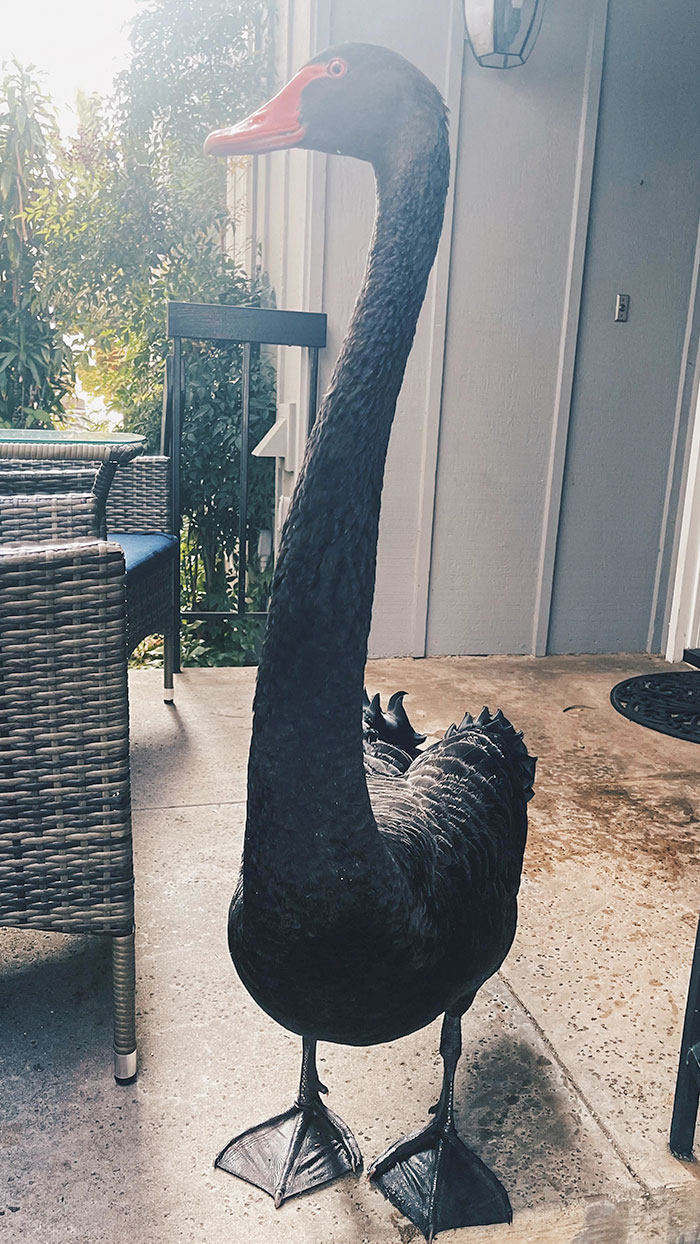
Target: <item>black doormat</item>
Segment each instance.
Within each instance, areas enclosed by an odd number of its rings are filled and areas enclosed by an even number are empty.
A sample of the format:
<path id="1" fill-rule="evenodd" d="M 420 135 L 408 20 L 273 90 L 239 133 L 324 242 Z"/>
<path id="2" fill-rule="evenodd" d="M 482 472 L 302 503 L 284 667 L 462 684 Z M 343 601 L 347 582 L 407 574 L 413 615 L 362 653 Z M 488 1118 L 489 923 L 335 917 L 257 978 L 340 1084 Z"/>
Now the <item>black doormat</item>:
<path id="1" fill-rule="evenodd" d="M 700 743 L 700 671 L 682 671 L 636 676 L 618 683 L 611 691 L 611 703 L 616 710 L 629 719 L 656 731 L 693 742 Z"/>

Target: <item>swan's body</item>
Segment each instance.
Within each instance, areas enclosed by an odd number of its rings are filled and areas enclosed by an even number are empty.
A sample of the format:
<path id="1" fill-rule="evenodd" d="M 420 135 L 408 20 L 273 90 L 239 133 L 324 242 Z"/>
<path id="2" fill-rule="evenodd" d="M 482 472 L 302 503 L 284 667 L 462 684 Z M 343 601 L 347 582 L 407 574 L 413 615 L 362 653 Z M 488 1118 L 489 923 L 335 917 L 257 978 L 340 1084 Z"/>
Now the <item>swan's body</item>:
<path id="1" fill-rule="evenodd" d="M 234 129 L 211 135 L 207 147 L 216 152 L 304 145 L 372 160 L 377 178 L 377 217 L 367 270 L 349 331 L 312 433 L 284 532 L 256 689 L 243 869 L 230 914 L 229 945 L 238 972 L 253 997 L 277 1022 L 305 1037 L 305 1075 L 316 1085 L 308 1056 L 318 1039 L 354 1045 L 384 1042 L 418 1029 L 446 1011 L 453 1040 L 443 1040 L 443 1055 L 456 1065 L 454 1024 L 505 957 L 513 939 L 533 764 L 516 732 L 500 714 L 466 719 L 440 742 L 414 758 L 389 743 L 362 746 L 363 677 L 371 613 L 382 479 L 392 418 L 441 229 L 449 172 L 446 115 L 439 93 L 414 67 L 386 49 L 351 44 L 325 53 L 308 64 L 272 103 Z M 288 1156 L 274 1195 L 283 1200 L 296 1158 Z M 265 1187 L 262 1177 L 240 1168 L 239 1153 L 228 1168 Z M 407 1212 L 402 1193 L 384 1183 L 383 1190 Z M 445 1223 L 419 1219 L 429 1235 Z M 318 1110 L 302 1096 L 304 1110 Z"/>
<path id="2" fill-rule="evenodd" d="M 366 779 L 372 818 L 360 851 L 352 822 L 340 817 L 324 829 L 324 845 L 317 858 L 297 857 L 293 844 L 253 862 L 231 908 L 229 944 L 240 977 L 257 1002 L 285 1028 L 318 1040 L 362 1045 L 392 1040 L 422 1027 L 444 1012 L 463 1014 L 481 984 L 497 970 L 510 947 L 515 930 L 516 904 L 526 833 L 525 792 L 531 778 L 522 744 L 502 717 L 485 725 L 468 724 L 414 759 L 403 773 L 399 769 L 401 753 L 381 757 L 386 772 L 395 764 L 393 777 L 370 772 Z"/>

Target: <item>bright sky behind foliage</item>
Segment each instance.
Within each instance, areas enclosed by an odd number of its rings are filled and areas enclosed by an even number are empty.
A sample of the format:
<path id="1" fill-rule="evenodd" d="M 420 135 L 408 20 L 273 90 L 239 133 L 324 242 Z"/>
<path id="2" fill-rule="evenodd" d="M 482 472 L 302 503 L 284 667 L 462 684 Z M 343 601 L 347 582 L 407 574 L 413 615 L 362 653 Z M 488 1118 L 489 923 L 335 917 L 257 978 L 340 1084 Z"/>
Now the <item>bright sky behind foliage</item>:
<path id="1" fill-rule="evenodd" d="M 74 101 L 77 91 L 109 93 L 114 75 L 126 66 L 128 51 L 128 23 L 139 7 L 139 0 L 14 0 L 4 5 L 0 26 L 0 60 L 5 61 L 15 56 L 23 65 L 33 64 L 43 72 L 42 84 L 54 100 L 63 132 L 72 132 L 75 127 Z"/>

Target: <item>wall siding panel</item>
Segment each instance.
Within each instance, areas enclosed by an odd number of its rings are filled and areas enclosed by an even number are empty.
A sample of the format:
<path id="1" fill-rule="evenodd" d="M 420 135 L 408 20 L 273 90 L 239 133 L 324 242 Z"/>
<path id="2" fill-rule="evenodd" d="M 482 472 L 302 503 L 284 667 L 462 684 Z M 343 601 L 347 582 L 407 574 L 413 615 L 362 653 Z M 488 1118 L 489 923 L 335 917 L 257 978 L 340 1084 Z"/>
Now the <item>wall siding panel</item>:
<path id="1" fill-rule="evenodd" d="M 431 325 L 436 298 L 442 295 L 431 281 L 399 401 L 389 449 L 382 502 L 376 588 L 370 644 L 371 655 L 410 655 L 416 651 L 415 623 L 416 561 L 420 529 L 425 423 L 429 416 L 425 377 L 430 372 L 432 342 Z M 329 344 L 322 377 L 327 380 L 348 323 L 363 274 L 373 224 L 375 196 L 373 172 L 368 166 L 354 160 L 328 159 L 326 253 L 323 308 L 330 311 Z M 446 95 L 448 87 L 449 44 L 457 24 L 454 0 L 434 0 L 429 9 L 422 0 L 409 0 L 401 6 L 400 21 L 394 5 L 378 5 L 372 0 L 332 0 L 331 37 L 333 43 L 349 41 L 370 42 L 389 46 L 415 63 Z M 423 655 L 423 639 L 419 637 L 419 655 Z M 449 235 L 444 235 L 442 245 L 449 247 Z M 439 417 L 439 389 L 436 397 Z"/>
<path id="2" fill-rule="evenodd" d="M 660 645 L 667 602 L 678 500 L 687 453 L 684 347 L 700 198 L 700 9 L 695 0 L 588 0 L 550 0 L 538 44 L 525 67 L 505 73 L 480 69 L 463 43 L 461 0 L 386 0 L 279 0 L 277 39 L 280 82 L 326 43 L 354 40 L 388 44 L 420 66 L 448 98 L 452 115 L 454 218 L 450 213 L 406 374 L 389 450 L 383 495 L 371 655 L 631 650 Z M 321 388 L 327 383 L 361 283 L 374 215 L 374 176 L 366 164 L 292 151 L 266 157 L 260 169 L 256 227 L 278 306 L 327 312 L 330 342 L 321 366 Z M 308 376 L 291 351 L 279 364 L 278 398 L 306 410 Z M 611 321 L 615 291 L 632 295 L 629 324 Z M 290 497 L 295 476 L 278 468 L 278 494 Z"/>
<path id="3" fill-rule="evenodd" d="M 563 325 L 566 315 L 571 223 L 581 189 L 577 180 L 580 125 L 588 88 L 586 69 L 594 7 L 564 0 L 549 7 L 537 47 L 524 68 L 504 73 L 480 70 L 469 53 L 465 58 L 456 194 L 428 630 L 428 653 L 528 653 L 532 648 L 553 419 L 558 411 L 558 368 Z"/>
<path id="4" fill-rule="evenodd" d="M 610 0 L 590 228 L 549 636 L 549 652 L 645 650 L 655 604 L 657 557 L 662 539 L 667 477 L 676 442 L 682 450 L 687 427 L 676 428 L 677 404 L 700 206 L 700 10 L 695 0 L 679 0 L 660 6 L 653 0 Z M 612 322 L 616 291 L 631 295 L 628 323 Z M 668 582 L 668 563 L 660 575 L 664 600 Z M 674 516 L 679 502 L 677 485 L 669 507 Z"/>

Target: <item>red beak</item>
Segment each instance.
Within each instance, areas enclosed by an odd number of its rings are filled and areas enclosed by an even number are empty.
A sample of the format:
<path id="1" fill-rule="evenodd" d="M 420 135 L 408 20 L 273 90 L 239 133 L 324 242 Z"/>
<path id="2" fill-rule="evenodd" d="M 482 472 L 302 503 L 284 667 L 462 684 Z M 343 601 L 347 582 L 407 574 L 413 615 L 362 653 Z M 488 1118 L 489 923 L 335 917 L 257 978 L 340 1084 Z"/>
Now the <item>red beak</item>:
<path id="1" fill-rule="evenodd" d="M 301 120 L 301 95 L 308 83 L 318 77 L 327 76 L 325 64 L 314 63 L 303 67 L 275 97 L 250 116 L 231 128 L 216 130 L 209 134 L 204 145 L 204 153 L 223 156 L 262 153 L 297 146 L 303 139 L 307 130 Z"/>

